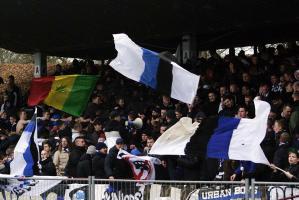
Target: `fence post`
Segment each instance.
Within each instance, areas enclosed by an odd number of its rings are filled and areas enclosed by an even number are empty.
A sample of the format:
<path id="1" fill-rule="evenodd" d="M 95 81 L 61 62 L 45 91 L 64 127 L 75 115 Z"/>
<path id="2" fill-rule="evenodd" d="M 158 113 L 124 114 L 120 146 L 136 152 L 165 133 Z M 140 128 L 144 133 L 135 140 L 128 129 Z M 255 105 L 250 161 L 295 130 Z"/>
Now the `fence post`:
<path id="1" fill-rule="evenodd" d="M 95 180 L 94 182 L 95 177 L 93 176 L 89 176 L 88 179 L 88 185 L 89 185 L 88 189 L 89 187 L 88 192 L 88 199 L 90 200 L 94 200 L 95 198 Z"/>
<path id="2" fill-rule="evenodd" d="M 249 180 L 247 177 L 245 180 L 245 200 L 249 200 Z"/>
<path id="3" fill-rule="evenodd" d="M 253 177 L 251 180 L 251 199 L 254 200 L 255 198 L 255 180 Z"/>

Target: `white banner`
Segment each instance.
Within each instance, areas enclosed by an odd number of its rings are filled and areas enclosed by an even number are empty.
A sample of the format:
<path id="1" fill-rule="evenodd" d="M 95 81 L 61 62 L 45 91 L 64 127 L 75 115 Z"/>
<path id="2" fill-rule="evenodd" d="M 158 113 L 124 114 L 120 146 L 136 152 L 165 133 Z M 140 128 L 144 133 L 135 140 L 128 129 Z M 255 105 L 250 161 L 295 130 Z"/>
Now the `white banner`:
<path id="1" fill-rule="evenodd" d="M 129 183 L 115 183 L 114 186 L 106 184 L 96 184 L 95 187 L 95 199 L 98 200 L 143 200 L 144 192 L 144 187 L 146 186 L 142 185 L 136 186 L 136 184 L 131 182 L 131 183 L 127 182 Z M 65 191 L 65 193 L 64 200 L 68 200 L 87 199 L 88 195 L 88 185 L 86 184 L 69 184 L 68 187 L 70 188 Z M 122 186 L 119 189 L 118 186 Z"/>
<path id="2" fill-rule="evenodd" d="M 53 187 L 59 184 L 62 180 L 34 180 L 34 178 L 39 178 L 42 176 L 33 176 L 32 179 L 26 179 L 25 181 L 24 177 L 20 177 L 17 179 L 8 179 L 12 177 L 13 176 L 7 175 L 2 175 L 1 173 L 0 178 L 2 178 L 2 181 L 0 185 L 0 189 L 16 195 L 18 196 L 22 195 L 23 196 L 31 196 L 29 197 L 39 196 Z M 44 178 L 51 178 L 53 179 L 55 177 L 43 176 L 41 177 Z M 62 178 L 64 177 L 60 177 L 58 178 Z"/>

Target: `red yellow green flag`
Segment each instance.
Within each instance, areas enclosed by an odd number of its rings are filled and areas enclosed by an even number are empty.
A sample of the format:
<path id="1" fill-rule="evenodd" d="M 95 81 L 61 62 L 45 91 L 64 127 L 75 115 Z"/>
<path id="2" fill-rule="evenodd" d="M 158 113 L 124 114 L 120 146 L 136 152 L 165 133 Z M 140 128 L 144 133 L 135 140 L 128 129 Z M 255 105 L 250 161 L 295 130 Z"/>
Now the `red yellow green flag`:
<path id="1" fill-rule="evenodd" d="M 31 83 L 30 94 L 28 100 L 28 105 L 33 106 L 37 105 L 42 102 L 57 109 L 76 116 L 80 116 L 84 110 L 88 101 L 97 81 L 98 77 L 89 75 L 63 75 L 61 76 L 53 76 L 38 78 L 34 78 Z"/>

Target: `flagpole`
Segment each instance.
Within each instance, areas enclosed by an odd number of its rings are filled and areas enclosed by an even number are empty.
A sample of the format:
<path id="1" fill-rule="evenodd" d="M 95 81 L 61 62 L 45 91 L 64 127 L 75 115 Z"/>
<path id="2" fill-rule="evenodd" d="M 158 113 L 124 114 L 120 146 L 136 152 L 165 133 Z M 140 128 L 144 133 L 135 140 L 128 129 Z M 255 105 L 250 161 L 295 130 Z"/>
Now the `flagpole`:
<path id="1" fill-rule="evenodd" d="M 34 115 L 36 116 L 35 121 L 35 129 L 34 134 L 33 138 L 34 136 L 34 141 L 36 145 L 38 156 L 36 157 L 38 157 L 37 161 L 37 165 L 39 169 L 40 174 L 41 172 L 40 157 L 39 147 L 38 142 L 37 131 L 38 133 L 37 119 L 38 121 L 37 112 L 37 106 L 35 106 L 35 108 Z"/>

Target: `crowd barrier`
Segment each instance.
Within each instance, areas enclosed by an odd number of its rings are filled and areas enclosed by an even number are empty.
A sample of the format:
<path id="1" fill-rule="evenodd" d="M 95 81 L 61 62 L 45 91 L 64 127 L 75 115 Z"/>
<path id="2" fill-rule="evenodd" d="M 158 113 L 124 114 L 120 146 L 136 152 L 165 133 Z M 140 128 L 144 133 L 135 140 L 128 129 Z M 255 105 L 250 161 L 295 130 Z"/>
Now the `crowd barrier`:
<path id="1" fill-rule="evenodd" d="M 29 178 L 15 177 L 0 177 L 0 199 L 7 200 L 205 200 L 210 199 L 214 200 L 223 199 L 227 200 L 232 199 L 268 199 L 272 200 L 293 199 L 299 199 L 299 183 L 267 182 L 258 182 L 253 179 L 250 180 L 229 182 L 209 181 L 145 181 L 123 180 L 116 180 L 96 179 L 92 176 L 87 179 L 72 179 L 61 177 L 33 177 Z"/>

